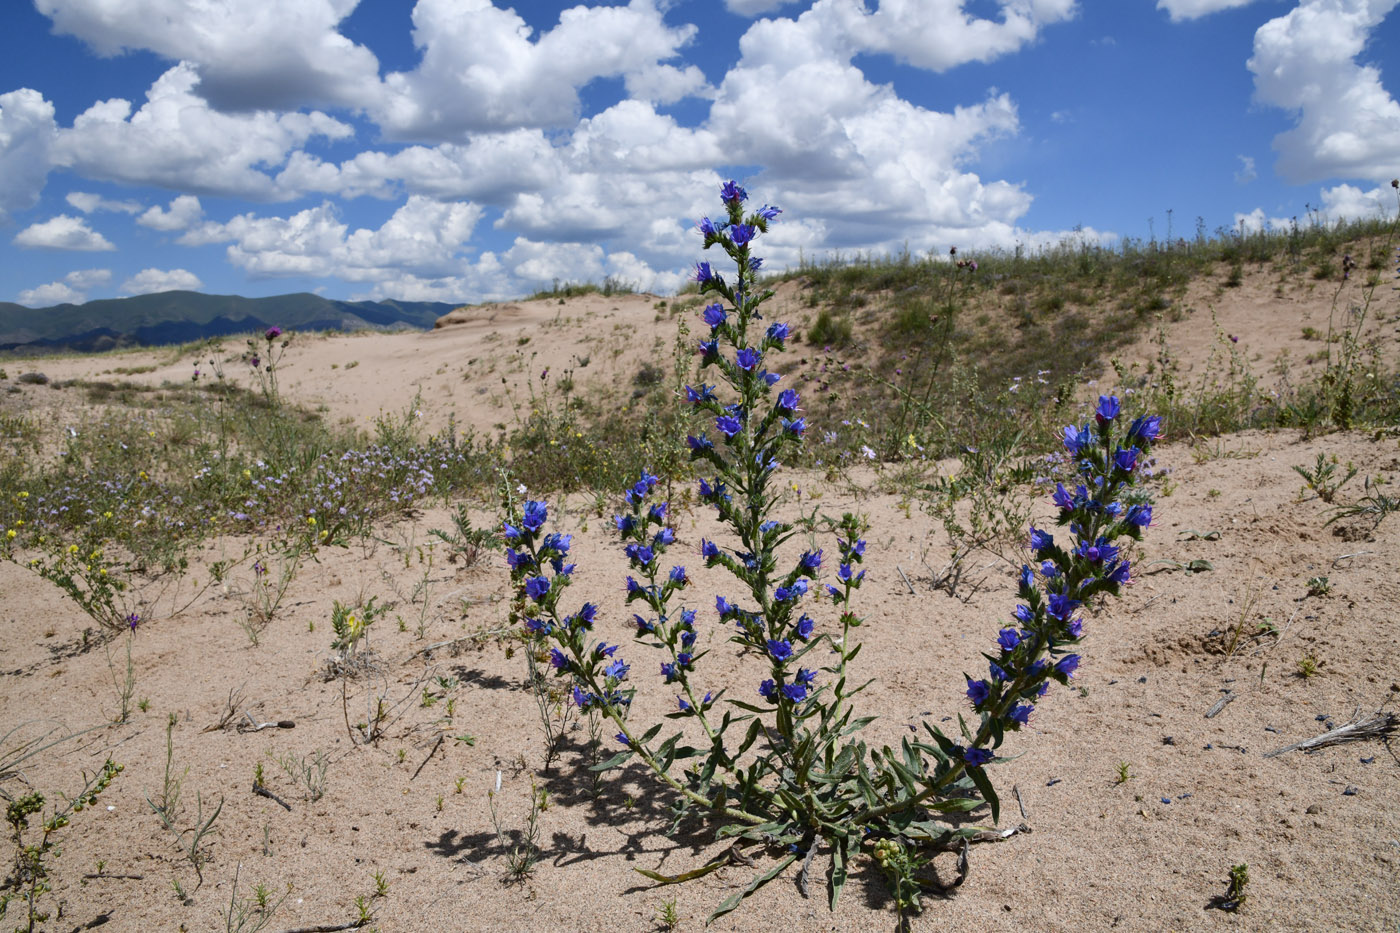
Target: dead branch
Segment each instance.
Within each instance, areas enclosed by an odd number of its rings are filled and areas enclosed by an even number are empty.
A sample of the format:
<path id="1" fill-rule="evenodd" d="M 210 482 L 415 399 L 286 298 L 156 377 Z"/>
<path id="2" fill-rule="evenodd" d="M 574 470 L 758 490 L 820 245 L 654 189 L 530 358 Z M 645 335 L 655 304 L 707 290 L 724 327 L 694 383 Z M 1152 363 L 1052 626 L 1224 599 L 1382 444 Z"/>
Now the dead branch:
<path id="1" fill-rule="evenodd" d="M 1269 758 L 1278 756 L 1293 750 L 1318 748 L 1350 742 L 1386 737 L 1400 727 L 1400 719 L 1392 712 L 1378 712 L 1365 720 L 1360 717 L 1359 708 L 1351 721 L 1326 733 L 1265 753 L 1263 757 Z"/>

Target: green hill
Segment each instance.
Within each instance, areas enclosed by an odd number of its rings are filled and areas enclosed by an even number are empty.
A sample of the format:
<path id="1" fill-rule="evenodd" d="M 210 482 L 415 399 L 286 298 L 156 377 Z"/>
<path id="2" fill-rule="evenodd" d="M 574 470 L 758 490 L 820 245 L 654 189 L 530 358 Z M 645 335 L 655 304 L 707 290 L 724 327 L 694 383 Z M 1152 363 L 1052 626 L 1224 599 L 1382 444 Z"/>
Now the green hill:
<path id="1" fill-rule="evenodd" d="M 456 306 L 441 302 L 366 301 L 354 302 L 335 300 L 308 293 L 258 298 L 212 295 L 186 291 L 172 291 L 119 299 L 94 300 L 81 305 L 63 304 L 38 310 L 11 303 L 0 303 L 0 350 L 25 351 L 56 349 L 91 351 L 130 346 L 163 345 L 265 329 L 273 325 L 300 330 L 352 330 L 368 328 L 431 328 L 435 320 Z"/>

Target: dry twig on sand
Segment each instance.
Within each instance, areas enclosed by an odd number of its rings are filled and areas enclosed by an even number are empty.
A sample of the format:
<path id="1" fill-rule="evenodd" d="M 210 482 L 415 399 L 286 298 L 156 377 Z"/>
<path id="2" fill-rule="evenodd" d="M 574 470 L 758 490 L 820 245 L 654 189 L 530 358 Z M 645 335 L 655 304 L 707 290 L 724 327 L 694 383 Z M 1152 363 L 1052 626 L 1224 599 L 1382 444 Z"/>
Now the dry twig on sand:
<path id="1" fill-rule="evenodd" d="M 1263 757 L 1275 757 L 1293 750 L 1318 748 L 1355 741 L 1362 741 L 1373 738 L 1382 738 L 1394 732 L 1400 724 L 1400 718 L 1393 712 L 1378 712 L 1369 718 L 1362 720 L 1358 709 L 1352 720 L 1341 726 L 1320 735 L 1265 753 Z"/>

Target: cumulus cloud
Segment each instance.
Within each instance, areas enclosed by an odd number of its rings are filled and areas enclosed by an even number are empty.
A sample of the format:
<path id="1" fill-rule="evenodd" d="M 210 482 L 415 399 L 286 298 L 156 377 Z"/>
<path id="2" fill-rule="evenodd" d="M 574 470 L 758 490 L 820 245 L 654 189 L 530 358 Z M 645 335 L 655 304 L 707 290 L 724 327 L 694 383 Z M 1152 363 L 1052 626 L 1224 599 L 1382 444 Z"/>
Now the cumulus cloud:
<path id="1" fill-rule="evenodd" d="M 131 295 L 149 294 L 177 290 L 194 291 L 202 286 L 201 280 L 194 274 L 184 269 L 163 270 L 155 268 L 145 268 L 125 281 L 120 288 L 123 293 Z"/>
<path id="2" fill-rule="evenodd" d="M 191 2 L 183 0 L 35 0 L 39 11 L 53 20 L 55 32 L 79 37 L 99 54 L 109 56 L 144 48 L 173 61 L 190 61 L 198 76 L 201 96 L 222 110 L 295 109 L 304 105 L 337 105 L 355 109 L 379 93 L 378 61 L 370 51 L 339 34 L 337 25 L 356 7 L 358 0 L 280 0 L 276 3 L 244 2 Z"/>
<path id="3" fill-rule="evenodd" d="M 465 202 L 442 203 L 417 195 L 411 197 L 380 228 L 351 230 L 340 219 L 333 205 L 327 202 L 285 218 L 240 215 L 223 224 L 206 223 L 189 230 L 179 241 L 188 245 L 228 242 L 228 260 L 258 277 L 297 276 L 323 277 L 332 276 L 348 281 L 371 282 L 405 272 L 424 277 L 452 275 L 463 267 L 462 253 L 483 211 L 479 206 Z"/>
<path id="4" fill-rule="evenodd" d="M 1400 105 L 1382 86 L 1379 68 L 1357 63 L 1371 34 L 1400 0 L 1302 0 L 1294 10 L 1261 26 L 1255 35 L 1254 52 L 1247 65 L 1255 76 L 1255 95 L 1258 100 L 1296 113 L 1298 125 L 1274 138 L 1279 173 L 1294 183 L 1333 178 L 1387 179 L 1400 173 Z"/>
<path id="5" fill-rule="evenodd" d="M 573 7 L 562 12 L 559 24 L 533 41 L 531 28 L 512 9 L 500 10 L 488 0 L 419 0 L 413 9 L 414 39 L 423 57 L 413 71 L 391 73 L 384 78 L 385 94 L 367 107 L 386 132 L 397 138 L 456 140 L 471 132 L 567 126 L 575 121 L 580 110 L 579 89 L 597 78 L 622 78 L 629 96 L 666 104 L 703 91 L 706 81 L 697 67 L 668 65 L 697 32 L 693 25 L 669 27 L 653 0 L 634 0 L 626 6 Z"/>
<path id="6" fill-rule="evenodd" d="M 320 112 L 276 114 L 268 110 L 236 115 L 218 112 L 194 91 L 200 80 L 193 65 L 183 62 L 159 76 L 147 94 L 147 102 L 133 114 L 131 102 L 115 98 L 97 103 L 78 116 L 71 128 L 59 130 L 54 146 L 53 161 L 85 177 L 135 185 L 149 185 L 191 192 L 266 200 L 294 196 L 278 188 L 272 177 L 260 169 L 283 165 L 289 152 L 313 137 L 341 139 L 354 135 L 350 127 Z"/>
<path id="7" fill-rule="evenodd" d="M 40 307 L 66 303 L 79 304 L 86 300 L 86 293 L 93 288 L 104 286 L 110 282 L 112 275 L 109 269 L 95 268 L 97 269 L 75 270 L 67 274 L 63 280 L 48 283 L 19 292 L 18 303 L 33 307 Z"/>
<path id="8" fill-rule="evenodd" d="M 89 228 L 83 219 L 64 214 L 30 226 L 19 232 L 12 242 L 21 247 L 79 251 L 109 251 L 117 248 L 99 233 Z"/>
<path id="9" fill-rule="evenodd" d="M 168 209 L 164 209 L 157 205 L 151 207 L 137 219 L 137 223 L 150 228 L 162 231 L 185 231 L 203 217 L 203 208 L 198 198 L 191 195 L 179 195 L 170 202 Z"/>
<path id="10" fill-rule="evenodd" d="M 4 221 L 13 212 L 29 209 L 36 205 L 50 169 L 50 151 L 56 132 L 53 106 L 38 91 L 22 88 L 0 95 L 0 221 Z"/>
<path id="11" fill-rule="evenodd" d="M 1245 6 L 1255 1 L 1253 0 L 1158 0 L 1157 9 L 1166 10 L 1172 23 L 1178 23 L 1199 18 L 1220 11 Z"/>
<path id="12" fill-rule="evenodd" d="M 104 198 L 99 195 L 87 192 L 71 191 L 65 197 L 66 203 L 85 214 L 101 211 L 105 211 L 132 214 L 139 212 L 142 207 L 135 201 L 117 201 Z"/>
<path id="13" fill-rule="evenodd" d="M 773 12 L 795 1 L 793 0 L 725 0 L 725 5 L 729 12 L 742 16 L 754 17 Z"/>

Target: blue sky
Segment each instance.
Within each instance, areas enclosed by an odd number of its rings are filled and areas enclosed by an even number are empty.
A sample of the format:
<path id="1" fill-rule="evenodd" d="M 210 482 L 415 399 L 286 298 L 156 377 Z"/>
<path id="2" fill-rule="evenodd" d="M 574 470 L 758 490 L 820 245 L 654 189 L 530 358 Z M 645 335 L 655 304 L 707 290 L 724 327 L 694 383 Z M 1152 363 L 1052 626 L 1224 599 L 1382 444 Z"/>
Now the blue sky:
<path id="1" fill-rule="evenodd" d="M 785 212 L 761 245 L 771 267 L 832 255 L 1051 246 L 1073 236 L 1108 244 L 1222 228 L 1279 226 L 1311 209 L 1326 220 L 1396 210 L 1389 179 L 1400 175 L 1399 0 L 634 0 L 623 2 L 412 0 L 10 0 L 0 21 L 0 299 L 37 307 L 177 288 L 256 296 L 307 290 L 333 297 L 473 301 L 513 297 L 553 283 L 618 277 L 659 293 L 675 289 L 700 255 L 694 220 L 718 210 L 717 185 L 732 176 Z"/>

